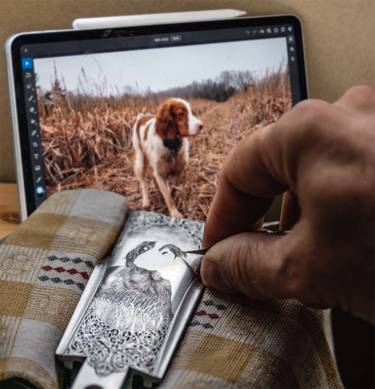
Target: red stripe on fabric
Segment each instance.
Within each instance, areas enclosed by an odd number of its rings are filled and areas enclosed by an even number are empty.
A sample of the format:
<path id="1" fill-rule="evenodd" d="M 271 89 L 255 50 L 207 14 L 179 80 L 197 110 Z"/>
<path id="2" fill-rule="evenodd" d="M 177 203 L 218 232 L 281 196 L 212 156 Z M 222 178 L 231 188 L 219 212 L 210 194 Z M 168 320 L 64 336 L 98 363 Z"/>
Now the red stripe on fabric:
<path id="1" fill-rule="evenodd" d="M 209 313 L 203 310 L 200 311 L 197 311 L 195 314 L 195 316 L 206 316 L 210 317 L 210 318 L 215 320 L 221 317 L 218 314 L 214 313 Z"/>
<path id="2" fill-rule="evenodd" d="M 86 272 L 85 271 L 81 272 L 73 268 L 69 269 L 65 269 L 64 267 L 58 267 L 54 268 L 48 265 L 47 265 L 40 267 L 45 271 L 51 271 L 53 270 L 59 273 L 66 272 L 72 275 L 78 274 L 83 278 L 87 280 L 88 278 L 89 280 L 89 274 Z"/>

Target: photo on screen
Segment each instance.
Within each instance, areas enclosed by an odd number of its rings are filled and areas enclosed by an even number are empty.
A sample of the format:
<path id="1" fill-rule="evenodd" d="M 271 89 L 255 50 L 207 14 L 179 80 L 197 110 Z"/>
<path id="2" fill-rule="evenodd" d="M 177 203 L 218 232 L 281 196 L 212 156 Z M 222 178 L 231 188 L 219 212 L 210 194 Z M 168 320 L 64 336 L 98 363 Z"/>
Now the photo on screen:
<path id="1" fill-rule="evenodd" d="M 198 134 L 188 136 L 189 159 L 180 171 L 167 179 L 173 203 L 181 216 L 204 221 L 217 187 L 218 173 L 223 162 L 231 149 L 250 133 L 278 120 L 282 114 L 290 109 L 292 104 L 286 38 L 271 38 L 262 40 L 252 40 L 136 50 L 35 59 L 34 63 L 37 83 L 38 105 L 44 161 L 44 169 L 48 196 L 57 191 L 81 188 L 96 188 L 120 193 L 126 197 L 132 209 L 141 210 L 144 204 L 140 182 L 134 173 L 135 152 L 132 140 L 132 130 L 138 118 L 147 115 L 155 115 L 161 105 L 168 99 L 182 99 L 191 110 L 192 114 L 202 125 Z M 154 177 L 152 169 L 149 165 L 145 173 L 149 202 L 147 209 L 165 214 L 170 214 L 161 190 Z"/>

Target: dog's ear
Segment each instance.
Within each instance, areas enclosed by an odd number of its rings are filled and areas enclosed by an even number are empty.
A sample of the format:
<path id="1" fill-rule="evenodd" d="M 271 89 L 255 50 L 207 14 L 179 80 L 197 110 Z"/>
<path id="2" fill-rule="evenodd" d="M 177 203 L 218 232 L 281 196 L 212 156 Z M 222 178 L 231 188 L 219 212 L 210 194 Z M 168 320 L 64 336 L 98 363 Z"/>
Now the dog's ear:
<path id="1" fill-rule="evenodd" d="M 172 107 L 168 102 L 164 102 L 164 103 L 160 105 L 156 115 L 156 131 L 159 136 L 163 139 L 169 139 L 171 140 L 176 138 L 177 134 L 177 127 L 171 113 Z"/>

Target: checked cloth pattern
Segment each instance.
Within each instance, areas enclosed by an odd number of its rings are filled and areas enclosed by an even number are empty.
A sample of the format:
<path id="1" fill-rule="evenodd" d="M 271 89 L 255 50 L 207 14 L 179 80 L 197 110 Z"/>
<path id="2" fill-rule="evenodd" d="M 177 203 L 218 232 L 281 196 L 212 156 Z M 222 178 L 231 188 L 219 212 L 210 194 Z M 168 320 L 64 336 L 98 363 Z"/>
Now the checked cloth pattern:
<path id="1" fill-rule="evenodd" d="M 122 226 L 127 210 L 126 201 L 124 197 L 108 192 L 93 190 L 78 190 L 58 193 L 52 196 L 28 219 L 13 232 L 0 246 L 0 380 L 12 378 L 21 378 L 39 388 L 53 389 L 58 388 L 57 370 L 55 364 L 55 350 L 77 304 L 91 272 L 97 260 L 104 258 L 113 244 Z"/>
<path id="2" fill-rule="evenodd" d="M 23 379 L 39 388 L 48 389 L 59 388 L 54 354 L 57 346 L 97 260 L 105 257 L 117 237 L 127 211 L 124 197 L 112 193 L 92 190 L 60 192 L 51 197 L 23 224 L 0 245 L 0 380 L 15 377 Z M 342 384 L 323 329 L 323 316 L 321 312 L 307 308 L 296 301 L 257 303 L 248 300 L 226 296 L 206 290 L 160 388 L 343 388 Z"/>
<path id="3" fill-rule="evenodd" d="M 251 302 L 243 298 L 236 298 L 205 290 L 202 300 L 197 309 L 184 338 L 160 388 L 195 388 L 223 388 L 227 389 L 254 388 L 264 389 L 273 388 L 343 388 L 336 365 L 323 330 L 323 312 L 307 308 L 298 302 L 291 300 L 282 302 L 262 303 Z"/>

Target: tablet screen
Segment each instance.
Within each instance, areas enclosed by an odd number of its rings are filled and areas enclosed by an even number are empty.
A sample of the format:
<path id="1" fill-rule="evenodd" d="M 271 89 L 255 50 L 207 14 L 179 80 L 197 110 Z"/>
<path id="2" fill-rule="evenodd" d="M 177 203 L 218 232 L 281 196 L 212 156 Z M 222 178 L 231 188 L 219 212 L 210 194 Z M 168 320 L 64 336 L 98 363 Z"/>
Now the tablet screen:
<path id="1" fill-rule="evenodd" d="M 265 26 L 120 37 L 96 40 L 81 40 L 23 45 L 21 49 L 25 96 L 29 132 L 35 208 L 54 192 L 70 189 L 93 188 L 114 191 L 127 197 L 130 207 L 201 220 L 205 219 L 217 186 L 218 173 L 223 162 L 232 148 L 252 132 L 274 122 L 302 98 L 294 25 L 283 24 Z"/>

